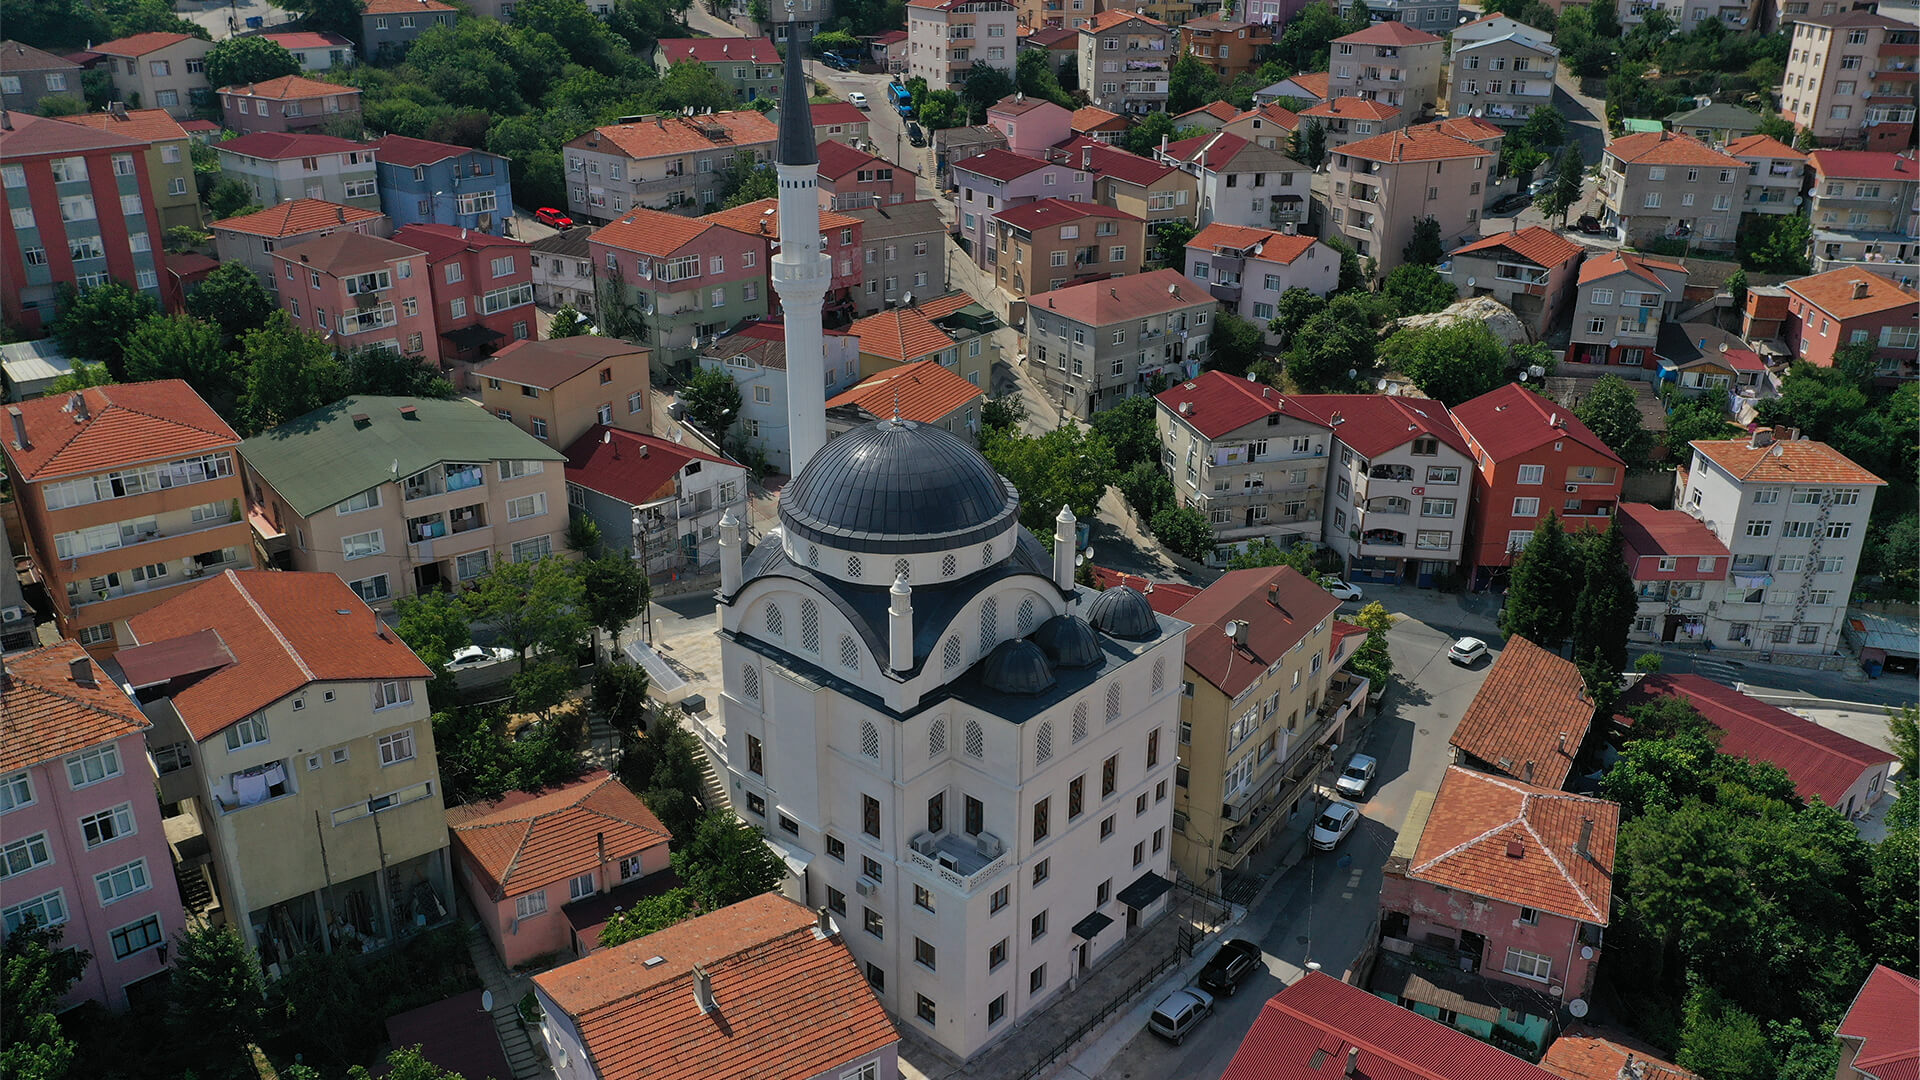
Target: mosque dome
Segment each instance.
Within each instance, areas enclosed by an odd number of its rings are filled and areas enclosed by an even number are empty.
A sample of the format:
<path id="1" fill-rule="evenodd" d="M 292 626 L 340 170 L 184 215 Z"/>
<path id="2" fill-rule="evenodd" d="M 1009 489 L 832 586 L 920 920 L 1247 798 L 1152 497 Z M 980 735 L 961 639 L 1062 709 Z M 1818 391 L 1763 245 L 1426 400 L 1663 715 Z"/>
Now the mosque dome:
<path id="1" fill-rule="evenodd" d="M 980 680 L 990 689 L 1001 693 L 1023 695 L 1038 695 L 1052 688 L 1055 683 L 1054 668 L 1039 646 L 1027 639 L 1011 639 L 1002 642 L 993 649 L 981 663 Z"/>
<path id="2" fill-rule="evenodd" d="M 1043 651 L 1056 667 L 1072 669 L 1090 667 L 1100 662 L 1101 650 L 1096 634 L 1086 621 L 1069 614 L 1061 614 L 1044 621 L 1030 638 Z"/>
<path id="3" fill-rule="evenodd" d="M 1096 629 L 1115 637 L 1132 640 L 1141 640 L 1152 637 L 1159 629 L 1158 619 L 1143 593 L 1124 586 L 1117 586 L 1101 592 L 1086 608 L 1086 621 Z"/>
<path id="4" fill-rule="evenodd" d="M 1018 495 L 978 451 L 945 430 L 911 421 L 888 419 L 858 427 L 829 441 L 779 495 L 779 515 L 789 535 L 841 550 L 906 554 L 944 550 L 984 542 L 1005 533 L 1017 523 Z"/>

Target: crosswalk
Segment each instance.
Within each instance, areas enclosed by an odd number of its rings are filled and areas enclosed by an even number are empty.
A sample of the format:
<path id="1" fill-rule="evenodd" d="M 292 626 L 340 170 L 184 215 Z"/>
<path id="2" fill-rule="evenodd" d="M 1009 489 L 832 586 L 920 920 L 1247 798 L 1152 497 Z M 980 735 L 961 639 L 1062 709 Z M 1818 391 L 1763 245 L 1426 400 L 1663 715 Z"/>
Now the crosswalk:
<path id="1" fill-rule="evenodd" d="M 1731 685 L 1743 677 L 1742 672 L 1733 666 L 1723 662 L 1695 658 L 1692 662 L 1693 668 L 1696 673 L 1713 680 Z"/>

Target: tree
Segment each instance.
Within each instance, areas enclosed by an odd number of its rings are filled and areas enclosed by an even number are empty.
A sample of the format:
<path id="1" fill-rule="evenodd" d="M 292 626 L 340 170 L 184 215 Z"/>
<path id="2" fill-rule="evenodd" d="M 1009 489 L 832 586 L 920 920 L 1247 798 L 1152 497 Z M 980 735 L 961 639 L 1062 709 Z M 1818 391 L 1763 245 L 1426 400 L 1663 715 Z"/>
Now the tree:
<path id="1" fill-rule="evenodd" d="M 625 910 L 616 912 L 603 926 L 598 943 L 600 948 L 610 948 L 639 938 L 684 921 L 698 913 L 692 892 L 685 888 L 676 888 L 656 896 L 640 898 Z"/>
<path id="2" fill-rule="evenodd" d="M 1393 673 L 1393 665 L 1386 638 L 1394 619 L 1381 602 L 1373 601 L 1366 605 L 1355 618 L 1354 622 L 1368 629 L 1368 636 L 1349 663 L 1349 670 L 1370 680 L 1370 691 L 1385 688 Z"/>
<path id="3" fill-rule="evenodd" d="M 1170 479 L 1158 462 L 1140 461 L 1119 475 L 1114 484 L 1142 522 L 1149 522 L 1162 507 L 1173 505 L 1174 490 Z"/>
<path id="4" fill-rule="evenodd" d="M 1408 327 L 1398 330 L 1381 345 L 1378 356 L 1390 368 L 1408 377 L 1427 395 L 1453 407 L 1505 384 L 1507 351 L 1500 339 L 1481 321 L 1461 320 L 1436 327 Z"/>
<path id="5" fill-rule="evenodd" d="M 529 650 L 538 646 L 543 652 L 570 659 L 587 630 L 581 581 L 562 557 L 548 556 L 537 560 L 521 562 L 500 561 L 474 582 L 463 598 L 473 619 L 493 624 L 503 642 L 517 653 L 524 671 Z"/>
<path id="6" fill-rule="evenodd" d="M 1570 210 L 1579 204 L 1585 163 L 1577 145 L 1569 143 L 1561 148 L 1555 160 L 1552 183 L 1534 204 L 1544 217 L 1558 217 L 1564 229 Z"/>
<path id="7" fill-rule="evenodd" d="M 437 1066 L 424 1057 L 421 1046 L 416 1045 L 408 1047 L 398 1047 L 389 1051 L 385 1059 L 386 1068 L 381 1072 L 382 1080 L 464 1080 L 461 1074 Z M 356 1064 L 349 1068 L 346 1075 L 348 1080 L 371 1080 L 371 1074 L 364 1066 Z"/>
<path id="8" fill-rule="evenodd" d="M 1183 220 L 1170 220 L 1161 223 L 1153 236 L 1155 258 L 1160 266 L 1186 272 L 1186 246 L 1195 234 L 1194 226 Z M 1022 55 L 1032 54 L 1038 50 L 1025 50 Z"/>
<path id="9" fill-rule="evenodd" d="M 1572 631 L 1573 608 L 1566 601 L 1576 595 L 1577 581 L 1573 572 L 1573 552 L 1556 513 L 1550 510 L 1522 549 L 1512 552 L 1512 567 L 1506 600 L 1500 614 L 1500 630 L 1507 635 L 1523 637 L 1549 651 L 1558 651 Z"/>
<path id="10" fill-rule="evenodd" d="M 785 864 L 764 841 L 761 830 L 745 823 L 726 808 L 710 811 L 700 819 L 692 835 L 671 853 L 670 863 L 691 897 L 709 911 L 746 900 L 776 888 L 788 873 Z"/>
<path id="11" fill-rule="evenodd" d="M 924 103 L 915 110 L 922 124 L 929 130 L 943 130 L 966 125 L 970 118 L 967 104 L 957 92 L 946 90 L 927 92 Z"/>
<path id="12" fill-rule="evenodd" d="M 1728 1002 L 1720 993 L 1709 987 L 1697 987 L 1687 998 L 1683 1016 L 1681 1045 L 1675 1063 L 1716 1080 L 1773 1080 L 1776 1068 L 1771 1049 L 1757 1019 Z"/>
<path id="13" fill-rule="evenodd" d="M 1619 685 L 1619 674 L 1627 668 L 1628 638 L 1638 608 L 1633 581 L 1624 556 L 1624 532 L 1616 516 L 1605 533 L 1585 538 L 1581 588 L 1574 606 L 1572 625 L 1572 658 L 1584 675 L 1590 696 L 1604 708 L 1610 705 Z"/>
<path id="14" fill-rule="evenodd" d="M 1607 374 L 1596 380 L 1588 394 L 1574 409 L 1575 415 L 1631 467 L 1639 467 L 1646 462 L 1653 440 L 1642 420 L 1633 388 L 1617 375 Z"/>
<path id="15" fill-rule="evenodd" d="M 212 187 L 206 197 L 210 218 L 216 222 L 243 215 L 258 209 L 252 200 L 252 193 L 245 183 L 236 178 L 228 177 L 219 180 Z"/>
<path id="16" fill-rule="evenodd" d="M 1183 50 L 1171 69 L 1168 85 L 1167 112 L 1177 115 L 1185 113 L 1216 98 L 1219 93 L 1219 78 L 1216 72 L 1200 61 L 1191 50 Z"/>
<path id="17" fill-rule="evenodd" d="M 1144 157 L 1151 158 L 1160 145 L 1163 138 L 1170 140 L 1175 137 L 1177 127 L 1172 113 L 1165 111 L 1155 111 L 1149 113 L 1120 137 L 1121 146 L 1129 152 Z"/>
<path id="18" fill-rule="evenodd" d="M 582 0 L 519 0 L 512 7 L 511 20 L 513 27 L 529 34 L 545 34 L 556 42 L 573 63 L 604 71 L 617 71 L 620 64 L 619 53 L 627 50 L 627 43 L 619 42 L 604 20 L 592 12 Z"/>
<path id="19" fill-rule="evenodd" d="M 961 92 L 961 96 L 974 117 L 984 117 L 987 109 L 999 101 L 1012 95 L 1017 88 L 1012 77 L 1005 71 L 982 60 L 976 60 L 965 76 Z"/>
<path id="20" fill-rule="evenodd" d="M 1364 287 L 1368 282 L 1368 276 L 1364 269 L 1356 250 L 1343 235 L 1333 234 L 1325 238 L 1325 242 L 1339 255 L 1340 261 L 1336 290 L 1337 293 L 1345 293 Z"/>
<path id="21" fill-rule="evenodd" d="M 221 87 L 265 81 L 285 76 L 301 74 L 300 62 L 283 45 L 267 37 L 233 37 L 213 45 L 205 56 L 205 73 L 212 86 Z"/>
<path id="22" fill-rule="evenodd" d="M 1744 269 L 1737 269 L 1726 279 L 1725 286 L 1732 300 L 1732 306 L 1735 312 L 1743 312 L 1745 308 L 1745 302 L 1749 289 L 1747 276 Z"/>
<path id="23" fill-rule="evenodd" d="M 1408 263 L 1432 267 L 1438 265 L 1446 255 L 1438 220 L 1430 216 L 1415 219 L 1411 238 L 1403 249 L 1403 259 Z"/>
<path id="24" fill-rule="evenodd" d="M 987 433 L 1011 432 L 1019 433 L 1026 419 L 1026 408 L 1024 400 L 1016 393 L 998 398 L 990 398 L 983 402 L 981 413 L 981 431 L 983 439 Z"/>
<path id="25" fill-rule="evenodd" d="M 713 437 L 723 436 L 739 419 L 742 400 L 738 387 L 725 371 L 717 368 L 701 368 L 681 387 L 677 396 L 690 422 Z"/>
<path id="26" fill-rule="evenodd" d="M 1311 168 L 1317 167 L 1325 162 L 1328 156 L 1325 127 L 1318 119 L 1308 118 L 1301 121 L 1289 139 L 1289 148 L 1293 157 Z"/>
<path id="27" fill-rule="evenodd" d="M 547 336 L 550 340 L 590 334 L 591 324 L 570 304 L 566 304 L 557 309 L 549 324 Z"/>
<path id="28" fill-rule="evenodd" d="M 150 381 L 166 379 L 183 379 L 221 416 L 233 416 L 244 383 L 237 357 L 225 347 L 222 331 L 215 325 L 187 315 L 154 315 L 135 325 L 125 337 L 125 365 L 128 381 Z"/>
<path id="29" fill-rule="evenodd" d="M 724 209 L 778 196 L 777 174 L 771 164 L 757 163 L 751 153 L 742 152 L 734 155 L 720 184 L 718 201 Z"/>
<path id="30" fill-rule="evenodd" d="M 1213 529 L 1208 517 L 1198 510 L 1169 504 L 1162 507 L 1154 514 L 1149 524 L 1154 537 L 1173 551 L 1188 559 L 1201 559 L 1213 548 Z"/>
<path id="31" fill-rule="evenodd" d="M 602 333 L 616 339 L 642 344 L 650 338 L 650 324 L 633 290 L 627 288 L 622 271 L 617 265 L 608 269 L 596 284 L 596 304 Z"/>
<path id="32" fill-rule="evenodd" d="M 1282 549 L 1271 540 L 1263 537 L 1250 542 L 1245 549 L 1234 555 L 1229 561 L 1227 569 L 1233 570 L 1285 566 L 1290 566 L 1298 572 L 1317 581 L 1321 578 L 1315 567 L 1315 552 L 1311 545 L 1303 542 L 1297 543 L 1290 548 Z"/>
<path id="33" fill-rule="evenodd" d="M 1156 403 L 1154 398 L 1143 394 L 1128 398 L 1118 405 L 1095 414 L 1090 425 L 1094 433 L 1098 434 L 1112 450 L 1115 470 L 1126 471 L 1141 462 L 1157 465 L 1160 439 L 1156 422 Z"/>
<path id="34" fill-rule="evenodd" d="M 1262 354 L 1265 327 L 1260 323 L 1240 317 L 1232 311 L 1223 308 L 1214 315 L 1214 323 L 1208 339 L 1209 351 L 1206 366 L 1210 369 L 1223 371 L 1236 376 L 1245 376 Z"/>
<path id="35" fill-rule="evenodd" d="M 399 598 L 396 603 L 396 633 L 422 661 L 437 672 L 443 672 L 457 652 L 473 643 L 470 613 L 457 594 L 441 589 L 435 589 Z"/>
<path id="36" fill-rule="evenodd" d="M 104 364 L 90 364 L 75 359 L 69 372 L 55 379 L 48 387 L 47 396 L 68 394 L 91 387 L 111 384 L 114 380 Z"/>
<path id="37" fill-rule="evenodd" d="M 594 676 L 592 699 L 594 709 L 627 738 L 637 738 L 643 729 L 648 703 L 649 678 L 643 668 L 617 659 L 597 666 Z"/>
<path id="38" fill-rule="evenodd" d="M 11 1077 L 53 1080 L 66 1075 L 77 1050 L 57 1016 L 66 994 L 93 958 L 86 950 L 61 948 L 63 930 L 60 926 L 42 927 L 31 915 L 6 937 L 0 949 L 0 990 L 7 1007 L 0 1009 L 0 1074 Z"/>
<path id="39" fill-rule="evenodd" d="M 50 327 L 51 334 L 70 358 L 104 364 L 116 381 L 126 381 L 125 342 L 128 330 L 149 317 L 160 313 L 160 305 L 150 296 L 115 281 L 78 291 L 62 284 L 56 291 L 55 305 L 58 315 Z"/>
<path id="40" fill-rule="evenodd" d="M 459 395 L 448 379 L 417 355 L 405 355 L 386 345 L 371 345 L 355 349 L 339 360 L 343 380 L 342 395 L 349 394 L 424 398 L 434 400 L 451 400 Z"/>
<path id="41" fill-rule="evenodd" d="M 564 534 L 563 541 L 568 550 L 590 557 L 598 553 L 603 545 L 601 531 L 595 519 L 589 516 L 579 515 L 570 518 Z"/>
<path id="42" fill-rule="evenodd" d="M 248 377 L 238 410 L 241 428 L 249 435 L 256 434 L 303 415 L 341 398 L 346 376 L 334 352 L 322 338 L 292 325 L 285 311 L 276 311 L 263 326 L 242 336 L 241 358 Z"/>
<path id="43" fill-rule="evenodd" d="M 1742 268 L 1759 273 L 1802 275 L 1810 272 L 1809 253 L 1812 243 L 1812 232 L 1809 218 L 1800 214 L 1763 215 L 1742 223 L 1736 247 Z"/>
<path id="44" fill-rule="evenodd" d="M 621 758 L 617 770 L 622 783 L 637 794 L 677 840 L 694 836 L 704 812 L 700 804 L 703 790 L 702 767 L 705 752 L 671 709 L 659 712 L 644 737 L 630 743 Z"/>
<path id="45" fill-rule="evenodd" d="M 229 342 L 234 342 L 243 334 L 264 325 L 276 309 L 276 304 L 250 269 L 242 262 L 225 262 L 209 273 L 186 297 L 184 306 L 187 314 L 218 325 Z"/>
<path id="46" fill-rule="evenodd" d="M 1092 521 L 1099 499 L 1116 475 L 1113 452 L 1101 435 L 1069 423 L 1037 437 L 1012 432 L 982 433 L 980 451 L 1000 474 L 1012 482 L 1020 493 L 1020 521 L 1044 543 L 1050 545 L 1059 508 L 1067 504 L 1079 520 Z"/>
<path id="47" fill-rule="evenodd" d="M 1352 293 L 1340 294 L 1323 310 L 1309 319 L 1296 336 L 1286 357 L 1285 372 L 1298 391 L 1310 393 L 1352 390 L 1361 379 L 1370 380 L 1376 365 L 1377 335 L 1370 318 L 1364 315 L 1365 303 Z"/>
<path id="48" fill-rule="evenodd" d="M 1677 462 L 1689 460 L 1691 453 L 1688 443 L 1698 440 L 1717 440 L 1734 438 L 1744 434 L 1743 429 L 1733 426 L 1724 407 L 1715 400 L 1703 396 L 1676 402 L 1667 419 L 1667 430 L 1661 434 L 1661 444 L 1665 448 L 1668 459 Z"/>
<path id="49" fill-rule="evenodd" d="M 607 635 L 610 647 L 616 647 L 619 632 L 645 612 L 650 598 L 650 585 L 643 569 L 624 548 L 617 547 L 596 558 L 590 558 L 580 564 L 579 571 L 588 621 Z"/>
<path id="50" fill-rule="evenodd" d="M 1402 316 L 1438 312 L 1452 305 L 1458 298 L 1456 287 L 1431 266 L 1407 262 L 1391 271 L 1384 280 L 1381 291 L 1392 303 L 1397 315 Z"/>
<path id="51" fill-rule="evenodd" d="M 574 686 L 570 664 L 550 659 L 545 659 L 526 665 L 509 679 L 514 708 L 520 713 L 536 713 L 543 721 L 550 718 L 552 710 L 564 702 Z"/>
<path id="52" fill-rule="evenodd" d="M 1052 65 L 1050 51 L 1041 49 L 1022 49 L 1016 56 L 1016 80 L 1020 91 L 1029 97 L 1049 101 L 1066 108 L 1073 108 L 1073 98 L 1061 84 L 1058 75 Z"/>
<path id="53" fill-rule="evenodd" d="M 265 989 L 257 956 L 233 927 L 202 924 L 189 927 L 176 934 L 168 1022 L 176 1037 L 196 1047 L 215 1071 L 228 1071 L 248 1060 L 250 1048 L 265 1027 Z"/>
<path id="54" fill-rule="evenodd" d="M 1284 291 L 1276 302 L 1276 314 L 1267 329 L 1280 337 L 1280 344 L 1284 347 L 1292 343 L 1295 335 L 1312 317 L 1325 309 L 1329 305 L 1326 298 L 1300 286 L 1293 286 Z M 1389 274 L 1389 286 L 1393 276 Z"/>

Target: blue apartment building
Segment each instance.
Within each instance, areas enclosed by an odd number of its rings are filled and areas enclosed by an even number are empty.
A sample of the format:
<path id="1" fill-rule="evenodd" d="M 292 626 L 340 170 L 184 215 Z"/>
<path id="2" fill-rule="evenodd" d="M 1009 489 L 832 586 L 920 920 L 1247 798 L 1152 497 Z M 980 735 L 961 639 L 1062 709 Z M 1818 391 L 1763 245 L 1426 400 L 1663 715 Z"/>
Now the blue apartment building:
<path id="1" fill-rule="evenodd" d="M 391 135 L 374 142 L 377 171 L 377 188 L 382 210 L 397 228 L 412 224 L 439 224 L 471 229 L 495 235 L 506 235 L 506 223 L 513 213 L 508 162 L 504 157 L 468 147 Z"/>

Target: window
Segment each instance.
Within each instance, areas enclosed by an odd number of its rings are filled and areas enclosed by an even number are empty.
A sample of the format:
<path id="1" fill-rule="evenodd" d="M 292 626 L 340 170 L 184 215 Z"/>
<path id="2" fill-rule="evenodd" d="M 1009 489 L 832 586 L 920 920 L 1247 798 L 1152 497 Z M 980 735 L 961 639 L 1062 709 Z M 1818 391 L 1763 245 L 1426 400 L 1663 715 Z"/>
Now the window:
<path id="1" fill-rule="evenodd" d="M 1538 516 L 1540 500 L 1536 497 L 1533 498 L 1517 498 L 1513 500 L 1512 515 L 1516 517 L 1529 517 Z"/>
<path id="2" fill-rule="evenodd" d="M 90 850 L 136 831 L 130 803 L 123 803 L 117 807 L 81 818 L 80 823 L 86 848 Z"/>
<path id="3" fill-rule="evenodd" d="M 1116 817 L 1113 815 L 1109 815 L 1100 822 L 1100 840 L 1104 842 L 1107 839 L 1111 838 L 1114 834 L 1116 826 Z"/>
<path id="4" fill-rule="evenodd" d="M 924 995 L 917 995 L 916 1014 L 919 1019 L 931 1025 L 936 1024 L 936 1008 L 935 1003 Z"/>
<path id="5" fill-rule="evenodd" d="M 516 521 L 546 514 L 547 510 L 546 493 L 541 492 L 509 500 L 507 504 L 508 521 Z"/>
<path id="6" fill-rule="evenodd" d="M 344 560 L 351 561 L 384 553 L 383 533 L 380 529 L 342 538 L 342 555 Z"/>
<path id="7" fill-rule="evenodd" d="M 1010 886 L 1003 886 L 990 896 L 990 915 L 995 914 L 1007 907 L 1010 902 Z"/>
<path id="8" fill-rule="evenodd" d="M 1033 841 L 1037 843 L 1047 838 L 1050 832 L 1049 816 L 1050 804 L 1050 799 L 1044 798 L 1036 803 L 1034 808 L 1033 831 Z"/>
<path id="9" fill-rule="evenodd" d="M 935 947 L 923 939 L 916 937 L 914 943 L 915 961 L 931 970 L 937 970 Z"/>
<path id="10" fill-rule="evenodd" d="M 543 914 L 547 911 L 547 901 L 545 889 L 517 896 L 515 900 L 516 920 L 522 920 Z"/>
<path id="11" fill-rule="evenodd" d="M 1050 877 L 1050 859 L 1041 859 L 1035 864 L 1033 872 L 1033 885 L 1037 886 L 1045 882 Z"/>
<path id="12" fill-rule="evenodd" d="M 136 922 L 114 930 L 110 934 L 111 946 L 116 960 L 124 959 L 163 943 L 164 939 L 159 918 L 156 913 Z"/>
<path id="13" fill-rule="evenodd" d="M 597 891 L 594 873 L 590 872 L 572 877 L 569 882 L 569 890 L 570 900 L 576 901 L 592 895 Z"/>
<path id="14" fill-rule="evenodd" d="M 11 842 L 0 848 L 0 880 L 52 863 L 47 834 L 43 832 Z"/>
<path id="15" fill-rule="evenodd" d="M 380 506 L 381 502 L 379 489 L 376 487 L 352 496 L 336 505 L 336 513 L 342 515 L 359 512 Z"/>
<path id="16" fill-rule="evenodd" d="M 866 932 L 879 939 L 884 939 L 884 917 L 871 908 L 863 908 L 863 927 Z"/>
<path id="17" fill-rule="evenodd" d="M 1503 970 L 1510 974 L 1544 982 L 1550 979 L 1552 966 L 1551 957 L 1525 950 L 1509 947 L 1507 951 Z"/>
<path id="18" fill-rule="evenodd" d="M 373 706 L 375 710 L 390 708 L 411 701 L 411 682 L 394 680 L 377 683 L 374 688 L 373 697 Z"/>
<path id="19" fill-rule="evenodd" d="M 377 739 L 382 767 L 412 760 L 415 756 L 415 751 L 412 730 L 408 728 Z M 397 685 L 386 682 L 385 686 Z"/>
<path id="20" fill-rule="evenodd" d="M 1517 483 L 1533 485 L 1544 483 L 1545 465 L 1520 465 L 1517 471 Z"/>
<path id="21" fill-rule="evenodd" d="M 76 790 L 118 775 L 122 772 L 118 751 L 114 745 L 109 744 L 92 748 L 67 758 L 66 763 L 71 787 Z"/>
<path id="22" fill-rule="evenodd" d="M 845 842 L 832 835 L 826 835 L 825 844 L 828 855 L 840 861 L 845 861 Z"/>
<path id="23" fill-rule="evenodd" d="M 0 778 L 0 815 L 18 808 L 30 805 L 35 801 L 29 773 L 25 769 Z"/>
<path id="24" fill-rule="evenodd" d="M 1767 537 L 1772 534 L 1773 522 L 1769 520 L 1763 521 L 1749 521 L 1744 531 L 1747 537 Z"/>
<path id="25" fill-rule="evenodd" d="M 109 904 L 149 888 L 150 884 L 144 858 L 95 875 L 94 880 L 102 905 Z"/>
<path id="26" fill-rule="evenodd" d="M 881 808 L 878 800 L 870 796 L 862 796 L 863 804 L 863 820 L 862 829 L 865 834 L 877 839 L 881 836 L 880 826 Z"/>
<path id="27" fill-rule="evenodd" d="M 1118 755 L 1113 755 L 1105 760 L 1102 767 L 1102 798 L 1111 797 L 1117 789 Z"/>
<path id="28" fill-rule="evenodd" d="M 1038 941 L 1046 935 L 1048 923 L 1048 912 L 1044 910 L 1033 916 L 1030 922 L 1030 941 Z"/>
<path id="29" fill-rule="evenodd" d="M 229 753 L 247 746 L 268 742 L 269 738 L 267 724 L 264 716 L 248 716 L 226 730 L 225 741 Z"/>

